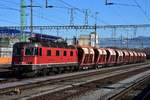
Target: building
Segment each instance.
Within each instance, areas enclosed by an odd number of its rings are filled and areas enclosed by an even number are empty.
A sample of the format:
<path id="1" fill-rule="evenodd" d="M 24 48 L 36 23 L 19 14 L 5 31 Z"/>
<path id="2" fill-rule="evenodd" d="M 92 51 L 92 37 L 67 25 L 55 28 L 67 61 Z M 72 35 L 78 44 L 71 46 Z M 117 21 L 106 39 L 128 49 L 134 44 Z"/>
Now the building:
<path id="1" fill-rule="evenodd" d="M 12 56 L 12 52 L 13 48 L 12 48 L 14 43 L 19 42 L 21 39 L 22 41 L 22 36 L 21 31 L 14 29 L 9 29 L 4 27 L 0 27 L 0 64 L 10 64 L 11 62 Z M 27 35 L 31 34 L 29 32 L 25 32 L 26 36 Z"/>
<path id="2" fill-rule="evenodd" d="M 82 46 L 90 46 L 90 36 L 88 35 L 80 35 L 79 39 L 78 42 L 79 40 L 79 45 Z"/>
<path id="3" fill-rule="evenodd" d="M 95 32 L 93 32 L 88 35 L 80 35 L 79 40 L 78 41 L 80 46 L 87 46 L 96 47 L 94 46 L 99 47 L 99 37 L 97 33 L 96 38 L 96 40 L 95 39 Z M 96 46 L 95 43 L 95 41 L 96 42 Z"/>
<path id="4" fill-rule="evenodd" d="M 95 35 L 95 32 L 90 33 L 90 46 L 94 47 L 94 46 L 99 47 L 99 37 L 98 34 L 97 35 Z M 95 37 L 96 36 L 96 37 Z M 95 40 L 96 39 L 96 40 Z M 96 44 L 95 44 L 96 43 Z"/>

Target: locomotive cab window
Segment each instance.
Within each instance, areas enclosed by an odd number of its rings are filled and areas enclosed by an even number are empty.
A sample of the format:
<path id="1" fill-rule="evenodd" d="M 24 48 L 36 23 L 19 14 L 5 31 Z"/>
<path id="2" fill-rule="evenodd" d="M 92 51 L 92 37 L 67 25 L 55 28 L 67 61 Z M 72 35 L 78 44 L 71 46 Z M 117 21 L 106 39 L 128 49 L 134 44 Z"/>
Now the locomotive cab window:
<path id="1" fill-rule="evenodd" d="M 64 56 L 67 56 L 67 52 L 65 50 L 64 52 Z"/>
<path id="2" fill-rule="evenodd" d="M 25 51 L 25 55 L 30 56 L 34 55 L 38 55 L 38 48 L 26 48 Z"/>
<path id="3" fill-rule="evenodd" d="M 25 51 L 25 55 L 29 56 L 33 55 L 33 53 L 34 49 L 32 48 L 26 48 Z"/>
<path id="4" fill-rule="evenodd" d="M 59 50 L 56 50 L 56 56 L 60 56 L 61 55 Z"/>
<path id="5" fill-rule="evenodd" d="M 34 48 L 34 55 L 38 55 L 38 48 Z"/>
<path id="6" fill-rule="evenodd" d="M 70 51 L 70 56 L 73 56 L 73 51 Z"/>
<path id="7" fill-rule="evenodd" d="M 51 56 L 51 50 L 47 50 L 47 56 Z"/>
<path id="8" fill-rule="evenodd" d="M 23 49 L 15 47 L 14 46 L 13 52 L 13 56 L 20 56 L 21 54 L 21 50 Z"/>

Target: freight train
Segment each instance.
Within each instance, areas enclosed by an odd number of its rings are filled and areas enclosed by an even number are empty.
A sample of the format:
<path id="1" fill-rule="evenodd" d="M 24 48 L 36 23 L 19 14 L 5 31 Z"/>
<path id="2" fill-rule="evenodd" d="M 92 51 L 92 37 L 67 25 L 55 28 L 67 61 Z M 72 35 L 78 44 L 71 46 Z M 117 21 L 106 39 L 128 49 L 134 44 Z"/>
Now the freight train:
<path id="1" fill-rule="evenodd" d="M 51 73 L 52 72 L 59 73 L 69 71 L 77 71 L 83 69 L 99 68 L 102 67 L 117 65 L 144 62 L 146 59 L 146 55 L 145 53 L 128 50 L 115 49 L 107 48 L 98 48 L 86 46 L 71 46 L 67 45 L 67 43 L 63 41 L 61 37 L 49 36 L 48 35 L 34 34 L 35 35 L 30 38 L 30 42 L 19 42 L 15 44 L 14 44 L 13 48 L 12 67 L 13 71 L 18 74 L 25 75 L 46 75 Z"/>

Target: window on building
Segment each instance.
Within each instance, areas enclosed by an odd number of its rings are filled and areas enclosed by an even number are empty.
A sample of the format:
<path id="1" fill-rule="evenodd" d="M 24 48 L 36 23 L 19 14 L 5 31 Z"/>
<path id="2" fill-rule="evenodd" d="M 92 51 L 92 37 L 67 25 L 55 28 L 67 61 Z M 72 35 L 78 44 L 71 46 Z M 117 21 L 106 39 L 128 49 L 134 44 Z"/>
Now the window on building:
<path id="1" fill-rule="evenodd" d="M 47 50 L 47 56 L 51 56 L 51 50 Z"/>

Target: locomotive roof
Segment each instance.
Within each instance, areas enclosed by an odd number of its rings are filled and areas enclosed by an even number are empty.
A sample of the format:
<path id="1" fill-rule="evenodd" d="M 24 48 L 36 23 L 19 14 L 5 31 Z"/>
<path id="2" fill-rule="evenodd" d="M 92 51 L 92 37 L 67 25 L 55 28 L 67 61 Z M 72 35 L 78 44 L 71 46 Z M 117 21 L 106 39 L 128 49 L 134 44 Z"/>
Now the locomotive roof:
<path id="1" fill-rule="evenodd" d="M 19 43 L 15 43 L 14 46 L 17 47 L 15 46 L 22 48 L 20 47 L 27 46 L 31 46 L 32 47 L 37 46 L 48 47 L 61 48 L 68 48 L 75 49 L 75 46 L 71 45 L 67 45 L 67 43 L 58 43 L 60 42 L 55 43 L 51 42 L 52 43 L 46 42 L 17 42 Z"/>
<path id="2" fill-rule="evenodd" d="M 43 41 L 47 42 L 52 41 L 64 41 L 62 37 L 55 36 L 44 34 L 39 34 L 35 33 L 37 34 L 32 34 L 32 35 L 29 39 L 30 41 L 35 42 L 39 42 Z"/>

